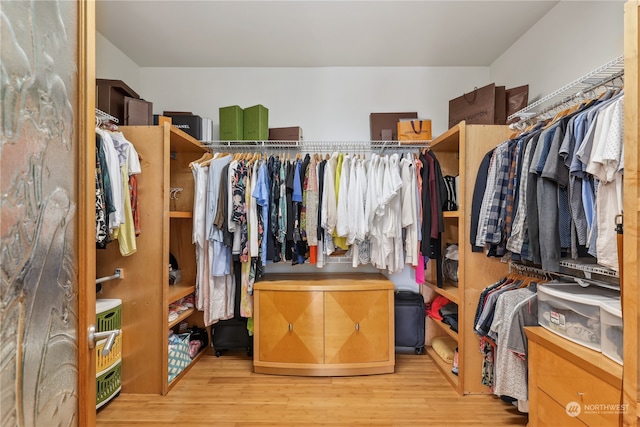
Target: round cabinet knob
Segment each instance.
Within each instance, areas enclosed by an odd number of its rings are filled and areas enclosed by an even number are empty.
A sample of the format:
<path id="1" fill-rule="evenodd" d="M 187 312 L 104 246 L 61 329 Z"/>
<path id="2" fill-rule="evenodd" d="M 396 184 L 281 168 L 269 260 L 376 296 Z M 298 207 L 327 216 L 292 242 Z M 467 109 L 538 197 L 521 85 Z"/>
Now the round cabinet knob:
<path id="1" fill-rule="evenodd" d="M 358 331 L 359 331 L 359 324 L 357 321 L 355 325 L 355 330 Z"/>
<path id="2" fill-rule="evenodd" d="M 293 330 L 293 326 L 290 322 L 289 324 L 289 331 L 292 331 Z"/>

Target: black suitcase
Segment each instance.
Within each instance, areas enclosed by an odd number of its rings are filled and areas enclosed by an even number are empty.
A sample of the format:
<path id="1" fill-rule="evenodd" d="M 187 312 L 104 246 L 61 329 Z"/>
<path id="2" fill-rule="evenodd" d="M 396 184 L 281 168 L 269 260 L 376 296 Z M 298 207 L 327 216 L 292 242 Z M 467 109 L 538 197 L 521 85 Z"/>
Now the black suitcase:
<path id="1" fill-rule="evenodd" d="M 239 260 L 234 261 L 235 290 L 234 311 L 235 317 L 231 319 L 218 321 L 211 326 L 212 347 L 214 348 L 216 357 L 220 357 L 223 351 L 241 349 L 246 351 L 247 356 L 253 356 L 253 338 L 249 333 L 247 329 L 247 323 L 248 319 L 240 317 L 241 281 L 240 271 L 241 267 Z"/>
<path id="2" fill-rule="evenodd" d="M 240 349 L 245 350 L 248 356 L 252 356 L 253 352 L 253 339 L 249 334 L 247 328 L 247 318 L 231 318 L 233 319 L 219 321 L 211 326 L 212 344 L 216 357 L 220 357 L 223 351 Z"/>
<path id="3" fill-rule="evenodd" d="M 425 342 L 425 326 L 426 308 L 422 294 L 409 291 L 397 291 L 394 293 L 395 329 L 395 351 L 402 352 L 412 351 L 416 354 L 423 354 Z"/>

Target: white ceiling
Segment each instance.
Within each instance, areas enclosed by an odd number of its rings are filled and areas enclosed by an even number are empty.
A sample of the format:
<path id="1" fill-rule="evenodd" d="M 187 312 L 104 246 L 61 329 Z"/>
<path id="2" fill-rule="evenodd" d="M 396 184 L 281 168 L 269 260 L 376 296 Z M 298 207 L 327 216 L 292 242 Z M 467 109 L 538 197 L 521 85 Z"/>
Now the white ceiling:
<path id="1" fill-rule="evenodd" d="M 559 1 L 461 1 L 341 0 L 235 1 L 97 0 L 96 5 L 96 30 L 141 67 L 313 67 L 336 66 L 488 66 L 549 11 Z"/>

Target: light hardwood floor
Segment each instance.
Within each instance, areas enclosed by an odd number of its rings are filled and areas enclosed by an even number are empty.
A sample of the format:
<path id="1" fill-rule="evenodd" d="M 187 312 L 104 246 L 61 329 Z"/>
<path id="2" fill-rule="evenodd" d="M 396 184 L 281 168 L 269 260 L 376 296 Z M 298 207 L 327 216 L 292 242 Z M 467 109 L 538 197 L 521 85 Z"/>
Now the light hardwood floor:
<path id="1" fill-rule="evenodd" d="M 212 354 L 204 355 L 167 396 L 121 394 L 97 413 L 97 427 L 126 426 L 172 426 L 259 427 L 366 426 L 525 426 L 527 421 L 526 415 L 518 413 L 514 406 L 490 395 L 458 396 L 428 355 L 398 354 L 396 358 L 396 372 L 391 374 L 351 377 L 307 377 L 263 375 L 252 373 L 252 361 L 242 353 L 226 353 L 218 359 Z"/>

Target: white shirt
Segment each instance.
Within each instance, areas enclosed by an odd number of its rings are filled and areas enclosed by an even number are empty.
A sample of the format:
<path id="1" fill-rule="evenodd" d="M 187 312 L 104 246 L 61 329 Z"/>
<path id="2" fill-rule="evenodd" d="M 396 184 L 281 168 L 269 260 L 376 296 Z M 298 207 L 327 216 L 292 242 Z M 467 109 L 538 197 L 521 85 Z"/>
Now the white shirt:
<path id="1" fill-rule="evenodd" d="M 351 162 L 351 158 L 348 154 L 343 157 L 339 186 L 337 206 L 336 229 L 337 236 L 346 237 L 349 232 L 349 222 L 348 218 L 350 214 L 348 206 L 349 202 L 350 170 Z"/>

